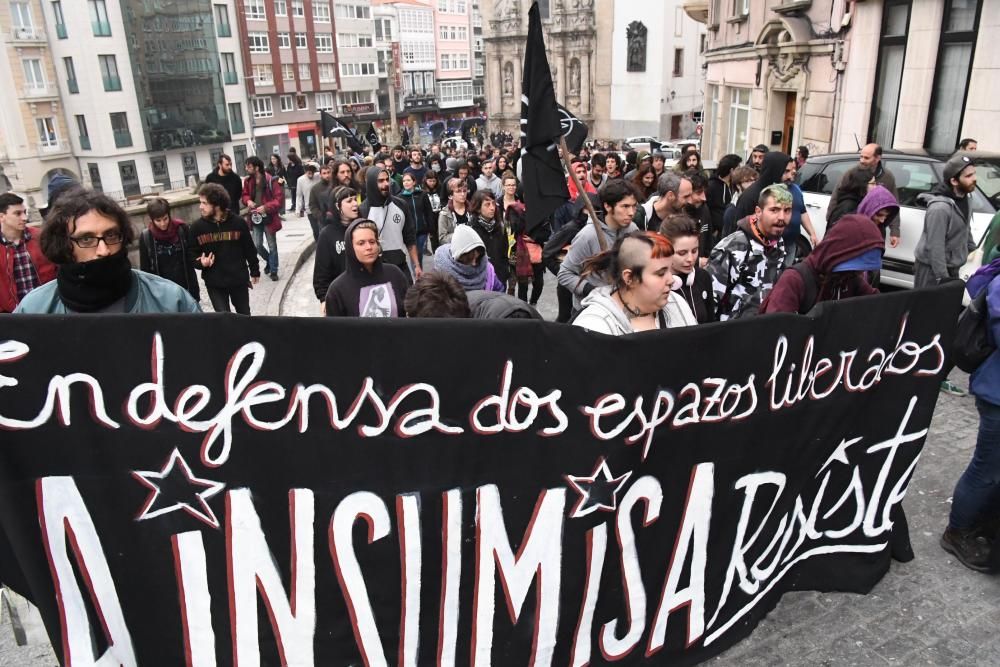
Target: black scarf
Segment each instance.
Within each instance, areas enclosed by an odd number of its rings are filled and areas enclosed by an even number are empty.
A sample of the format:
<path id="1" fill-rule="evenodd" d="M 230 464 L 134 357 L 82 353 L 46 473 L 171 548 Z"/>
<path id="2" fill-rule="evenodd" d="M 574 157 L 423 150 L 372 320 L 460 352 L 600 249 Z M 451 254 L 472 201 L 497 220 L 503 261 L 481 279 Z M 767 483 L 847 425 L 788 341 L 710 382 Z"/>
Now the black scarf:
<path id="1" fill-rule="evenodd" d="M 86 262 L 62 264 L 58 269 L 57 280 L 58 292 L 64 304 L 71 310 L 77 312 L 93 312 L 100 311 L 126 296 L 132 284 L 131 266 L 126 252 L 122 251 L 112 255 Z"/>

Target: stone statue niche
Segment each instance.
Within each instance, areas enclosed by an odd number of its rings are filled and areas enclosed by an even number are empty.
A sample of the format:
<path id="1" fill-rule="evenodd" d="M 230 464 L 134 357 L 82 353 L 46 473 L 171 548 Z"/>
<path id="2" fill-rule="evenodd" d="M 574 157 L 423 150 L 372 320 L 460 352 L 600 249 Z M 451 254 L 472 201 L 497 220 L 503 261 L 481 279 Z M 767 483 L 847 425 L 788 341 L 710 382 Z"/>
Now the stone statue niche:
<path id="1" fill-rule="evenodd" d="M 514 93 L 513 90 L 514 67 L 512 63 L 508 61 L 504 66 L 503 83 L 503 95 L 507 98 L 512 98 Z"/>
<path id="2" fill-rule="evenodd" d="M 570 71 L 569 84 L 569 94 L 574 95 L 580 94 L 580 81 L 581 77 L 580 62 L 577 58 L 571 60 L 569 71 Z"/>
<path id="3" fill-rule="evenodd" d="M 647 29 L 640 21 L 634 21 L 627 26 L 627 71 L 632 72 L 644 72 L 646 68 Z"/>

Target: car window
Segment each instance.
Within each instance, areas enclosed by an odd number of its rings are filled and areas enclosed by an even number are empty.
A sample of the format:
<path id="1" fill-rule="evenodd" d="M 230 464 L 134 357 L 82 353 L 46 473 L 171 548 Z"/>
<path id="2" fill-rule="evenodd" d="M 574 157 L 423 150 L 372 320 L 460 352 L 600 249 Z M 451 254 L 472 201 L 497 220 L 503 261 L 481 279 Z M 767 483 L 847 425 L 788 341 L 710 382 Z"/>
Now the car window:
<path id="1" fill-rule="evenodd" d="M 1000 164 L 992 162 L 983 162 L 981 161 L 976 163 L 977 173 L 977 183 L 978 187 L 994 207 L 1000 207 Z"/>
<path id="2" fill-rule="evenodd" d="M 811 164 L 807 162 L 799 174 L 797 179 L 803 190 L 807 192 L 820 193 L 831 195 L 845 173 L 857 164 L 856 159 L 851 159 L 823 164 Z"/>
<path id="3" fill-rule="evenodd" d="M 922 207 L 917 200 L 917 195 L 928 192 L 938 185 L 939 177 L 933 167 L 932 163 L 923 161 L 918 162 L 893 159 L 891 160 L 884 160 L 885 166 L 892 174 L 895 180 L 900 205 L 912 207 Z"/>

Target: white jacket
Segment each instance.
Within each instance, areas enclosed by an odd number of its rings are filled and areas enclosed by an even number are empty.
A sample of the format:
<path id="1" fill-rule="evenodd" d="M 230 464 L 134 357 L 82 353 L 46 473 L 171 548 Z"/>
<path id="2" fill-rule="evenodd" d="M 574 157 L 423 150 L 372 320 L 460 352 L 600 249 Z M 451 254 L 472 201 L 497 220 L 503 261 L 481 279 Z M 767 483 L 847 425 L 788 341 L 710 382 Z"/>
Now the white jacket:
<path id="1" fill-rule="evenodd" d="M 573 322 L 573 326 L 578 326 L 588 330 L 615 336 L 625 335 L 635 333 L 630 320 L 625 313 L 612 297 L 612 287 L 606 286 L 594 290 L 583 299 L 582 304 L 584 309 Z M 696 317 L 688 304 L 676 292 L 671 292 L 667 304 L 661 309 L 668 328 L 698 325 Z"/>

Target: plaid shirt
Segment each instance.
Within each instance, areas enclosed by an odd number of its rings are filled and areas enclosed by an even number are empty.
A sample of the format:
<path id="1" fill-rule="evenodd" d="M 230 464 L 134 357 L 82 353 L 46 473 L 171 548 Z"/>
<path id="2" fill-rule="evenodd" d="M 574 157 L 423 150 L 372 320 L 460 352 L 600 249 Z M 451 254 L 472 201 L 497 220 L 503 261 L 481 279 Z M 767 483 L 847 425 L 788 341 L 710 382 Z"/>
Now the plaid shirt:
<path id="1" fill-rule="evenodd" d="M 23 239 L 18 242 L 10 242 L 0 234 L 0 241 L 3 245 L 12 247 L 14 252 L 13 275 L 15 282 L 18 302 L 22 301 L 25 295 L 40 284 L 39 278 L 30 256 L 26 243 L 32 238 L 29 231 L 25 230 Z"/>

